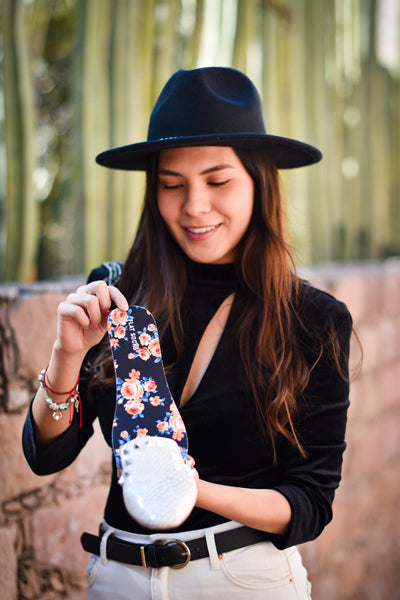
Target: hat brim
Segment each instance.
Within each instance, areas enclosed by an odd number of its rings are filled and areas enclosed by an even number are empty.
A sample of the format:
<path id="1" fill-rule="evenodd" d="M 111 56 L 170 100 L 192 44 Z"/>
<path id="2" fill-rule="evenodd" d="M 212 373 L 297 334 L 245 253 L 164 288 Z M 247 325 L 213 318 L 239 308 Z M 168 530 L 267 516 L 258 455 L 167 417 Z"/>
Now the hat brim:
<path id="1" fill-rule="evenodd" d="M 214 135 L 168 138 L 128 145 L 111 149 L 100 153 L 96 158 L 96 163 L 109 168 L 125 170 L 146 170 L 149 158 L 152 154 L 170 148 L 204 146 L 228 146 L 262 150 L 270 155 L 279 169 L 293 168 L 310 165 L 319 162 L 323 154 L 316 148 L 303 142 L 289 138 L 277 136 L 258 134 L 222 134 Z"/>

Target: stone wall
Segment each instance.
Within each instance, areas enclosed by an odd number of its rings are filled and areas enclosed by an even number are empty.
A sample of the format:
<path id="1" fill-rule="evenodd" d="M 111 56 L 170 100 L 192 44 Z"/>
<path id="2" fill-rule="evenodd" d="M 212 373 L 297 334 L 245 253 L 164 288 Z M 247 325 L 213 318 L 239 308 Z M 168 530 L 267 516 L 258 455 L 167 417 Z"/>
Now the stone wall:
<path id="1" fill-rule="evenodd" d="M 400 600 L 400 588 L 400 420 L 400 259 L 383 263 L 358 265 L 322 265 L 304 272 L 308 279 L 346 302 L 353 315 L 356 329 L 363 345 L 364 359 L 362 373 L 352 384 L 348 429 L 348 448 L 345 454 L 342 484 L 334 504 L 334 520 L 317 540 L 302 546 L 301 551 L 312 582 L 314 600 Z M 85 567 L 88 557 L 80 547 L 79 538 L 83 530 L 96 531 L 105 501 L 111 464 L 111 453 L 102 440 L 98 429 L 73 466 L 58 474 L 40 478 L 31 473 L 24 459 L 21 448 L 21 433 L 27 407 L 37 383 L 37 374 L 46 365 L 54 336 L 56 306 L 80 281 L 67 280 L 59 282 L 0 286 L 0 329 L 1 351 L 0 374 L 0 503 L 0 599 L 50 600 L 62 598 L 81 600 L 87 597 L 85 586 Z M 357 346 L 353 343 L 352 364 L 356 364 L 359 358 Z"/>

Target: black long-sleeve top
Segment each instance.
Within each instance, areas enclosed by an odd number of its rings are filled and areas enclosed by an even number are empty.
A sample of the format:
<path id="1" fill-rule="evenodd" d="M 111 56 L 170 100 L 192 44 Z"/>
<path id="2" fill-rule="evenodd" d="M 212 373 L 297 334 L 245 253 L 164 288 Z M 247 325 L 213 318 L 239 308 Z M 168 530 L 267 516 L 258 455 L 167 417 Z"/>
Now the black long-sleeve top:
<path id="1" fill-rule="evenodd" d="M 215 353 L 197 389 L 181 410 L 188 434 L 190 455 L 194 457 L 200 478 L 214 483 L 251 488 L 272 488 L 282 493 L 291 505 L 292 515 L 289 532 L 286 536 L 272 535 L 271 540 L 280 549 L 308 541 L 318 536 L 332 517 L 331 504 L 340 481 L 348 403 L 349 386 L 347 379 L 351 317 L 345 305 L 326 293 L 304 284 L 302 288 L 302 320 L 322 332 L 331 322 L 335 327 L 342 354 L 340 375 L 329 353 L 325 351 L 312 372 L 308 386 L 299 401 L 299 410 L 295 419 L 296 432 L 308 457 L 302 458 L 297 447 L 282 437 L 277 444 L 278 463 L 274 465 L 272 446 L 259 431 L 250 387 L 244 371 L 235 337 L 235 322 L 240 318 L 238 304 L 235 299 L 227 324 Z M 233 265 L 203 265 L 190 262 L 188 284 L 182 307 L 184 330 L 184 350 L 178 362 L 171 334 L 167 331 L 161 342 L 164 366 L 173 366 L 167 376 L 169 386 L 177 405 L 199 341 L 209 321 L 221 303 L 236 287 L 235 269 Z M 23 448 L 30 467 L 39 475 L 54 473 L 70 465 L 93 433 L 93 421 L 98 418 L 106 442 L 111 448 L 111 433 L 115 404 L 115 388 L 97 387 L 89 400 L 87 392 L 87 376 L 83 367 L 80 385 L 82 402 L 83 424 L 79 429 L 79 419 L 75 417 L 69 428 L 46 448 L 39 448 L 35 442 L 32 412 L 28 413 L 23 433 Z M 111 482 L 104 517 L 110 525 L 123 530 L 141 533 L 150 533 L 134 521 L 125 508 L 114 461 Z M 195 507 L 178 531 L 204 528 L 227 521 L 224 517 Z M 315 361 L 315 345 L 304 329 L 298 340 L 311 364 Z M 105 278 L 107 272 L 102 267 L 91 274 L 90 280 Z"/>

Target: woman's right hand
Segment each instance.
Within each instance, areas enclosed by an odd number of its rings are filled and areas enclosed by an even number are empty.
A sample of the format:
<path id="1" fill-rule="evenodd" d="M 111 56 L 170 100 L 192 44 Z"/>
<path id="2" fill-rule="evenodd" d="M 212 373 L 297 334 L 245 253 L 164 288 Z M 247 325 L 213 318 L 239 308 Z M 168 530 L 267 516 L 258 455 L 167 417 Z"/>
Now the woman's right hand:
<path id="1" fill-rule="evenodd" d="M 101 341 L 107 330 L 107 316 L 113 301 L 119 310 L 128 310 L 129 305 L 123 294 L 115 286 L 109 286 L 103 281 L 95 281 L 78 288 L 76 292 L 69 295 L 65 301 L 58 306 L 57 337 L 54 348 L 68 355 L 76 354 L 83 355 L 92 347 Z"/>
<path id="2" fill-rule="evenodd" d="M 45 383 L 58 394 L 51 392 L 48 386 L 46 395 L 43 388 L 39 387 L 32 406 L 36 443 L 43 448 L 64 432 L 69 426 L 69 418 L 54 419 L 45 398 L 49 396 L 57 403 L 66 402 L 78 379 L 82 363 L 87 351 L 102 340 L 107 330 L 107 317 L 113 301 L 119 310 L 128 310 L 129 306 L 125 296 L 116 288 L 108 285 L 103 281 L 94 281 L 79 288 L 76 292 L 71 294 L 58 306 L 57 336 L 45 376 Z"/>

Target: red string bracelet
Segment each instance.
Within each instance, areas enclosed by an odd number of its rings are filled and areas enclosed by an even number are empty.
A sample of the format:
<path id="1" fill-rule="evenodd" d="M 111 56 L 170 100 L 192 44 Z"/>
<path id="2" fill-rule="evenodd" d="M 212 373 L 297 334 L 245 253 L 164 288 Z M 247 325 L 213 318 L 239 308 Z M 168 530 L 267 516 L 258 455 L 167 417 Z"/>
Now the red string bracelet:
<path id="1" fill-rule="evenodd" d="M 64 392 L 57 392 L 50 387 L 47 382 L 46 379 L 47 372 L 49 365 L 47 365 L 44 371 L 43 378 L 43 384 L 46 389 L 51 393 L 55 395 L 67 395 L 69 400 L 69 425 L 72 421 L 72 403 L 74 401 L 75 409 L 78 413 L 79 411 L 80 421 L 79 427 L 82 428 L 82 414 L 81 399 L 78 387 L 80 379 L 80 375 L 75 385 L 70 391 Z"/>

